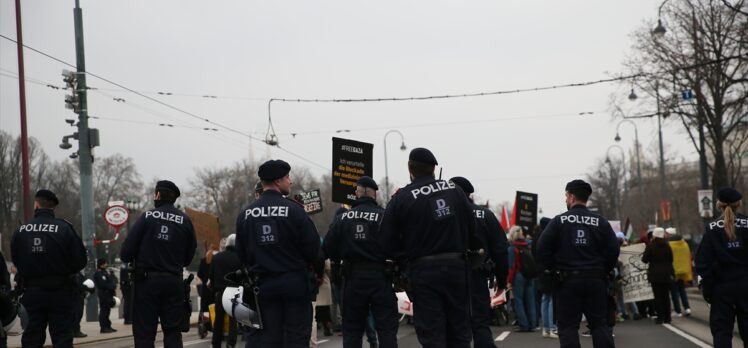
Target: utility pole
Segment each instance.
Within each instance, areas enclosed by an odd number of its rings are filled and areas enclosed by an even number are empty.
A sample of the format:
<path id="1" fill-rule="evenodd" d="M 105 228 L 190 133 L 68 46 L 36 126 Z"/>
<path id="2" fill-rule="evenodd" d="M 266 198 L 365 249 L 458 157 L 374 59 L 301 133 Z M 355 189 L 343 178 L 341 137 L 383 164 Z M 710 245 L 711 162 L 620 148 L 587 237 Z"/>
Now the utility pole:
<path id="1" fill-rule="evenodd" d="M 18 71 L 19 79 L 20 114 L 21 128 L 21 136 L 20 140 L 21 144 L 22 176 L 22 200 L 24 221 L 30 220 L 32 216 L 32 211 L 30 187 L 28 136 L 28 131 L 26 117 L 25 80 L 25 73 L 23 51 L 21 4 L 21 0 L 16 0 L 15 5 L 17 40 Z"/>
<path id="2" fill-rule="evenodd" d="M 74 17 L 77 73 L 75 74 L 77 83 L 74 91 L 78 104 L 78 135 L 79 147 L 78 151 L 80 178 L 82 237 L 90 258 L 85 271 L 87 276 L 91 277 L 95 271 L 95 264 L 96 260 L 93 242 L 95 234 L 92 173 L 93 157 L 92 148 L 98 145 L 98 130 L 92 130 L 88 128 L 87 94 L 82 15 L 82 11 L 79 5 L 79 0 L 75 0 Z M 86 308 L 86 321 L 97 321 L 97 302 L 95 296 L 89 296 Z"/>

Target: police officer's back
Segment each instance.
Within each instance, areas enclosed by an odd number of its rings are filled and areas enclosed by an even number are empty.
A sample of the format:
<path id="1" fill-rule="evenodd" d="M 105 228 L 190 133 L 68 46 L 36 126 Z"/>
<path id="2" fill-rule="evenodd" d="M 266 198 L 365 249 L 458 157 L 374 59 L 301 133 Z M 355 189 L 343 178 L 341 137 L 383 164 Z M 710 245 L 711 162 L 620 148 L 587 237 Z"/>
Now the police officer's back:
<path id="1" fill-rule="evenodd" d="M 290 165 L 282 160 L 270 160 L 261 165 L 258 172 L 264 190 L 260 198 L 251 204 L 242 212 L 237 225 L 237 251 L 242 262 L 250 271 L 259 277 L 259 301 L 264 328 L 256 333 L 262 346 L 275 347 L 303 347 L 308 346 L 311 333 L 311 302 L 312 290 L 307 271 L 310 265 L 320 251 L 320 238 L 314 225 L 301 205 L 283 197 L 289 194 L 292 182 L 289 176 Z"/>
<path id="2" fill-rule="evenodd" d="M 194 256 L 197 244 L 193 225 L 188 216 L 173 205 L 180 194 L 178 187 L 170 181 L 163 180 L 157 182 L 154 192 L 155 208 L 143 213 L 136 222 L 122 245 L 121 254 L 122 261 L 134 263 L 135 280 L 134 285 L 133 331 L 136 347 L 153 347 L 159 318 L 163 329 L 165 347 L 180 347 L 182 343 L 180 328 L 183 318 L 184 287 L 182 278 L 183 268 L 190 264 Z"/>
<path id="3" fill-rule="evenodd" d="M 22 338 L 22 346 L 27 347 L 42 347 L 46 337 L 46 328 L 48 324 L 54 347 L 72 347 L 73 333 L 73 321 L 69 319 L 73 309 L 73 275 L 83 269 L 86 263 L 86 252 L 81 239 L 68 222 L 55 217 L 54 208 L 60 203 L 55 194 L 47 190 L 39 190 L 35 196 L 35 212 L 33 218 L 14 232 L 11 242 L 12 259 L 18 271 L 18 276 L 25 291 L 22 302 L 28 313 L 29 321 Z"/>
<path id="4" fill-rule="evenodd" d="M 560 273 L 561 283 L 558 291 L 559 303 L 558 329 L 561 347 L 579 347 L 579 322 L 582 312 L 587 319 L 593 339 L 593 347 L 614 347 L 612 334 L 607 324 L 607 275 L 615 267 L 620 250 L 618 242 L 610 225 L 606 219 L 588 210 L 585 204 L 592 192 L 591 185 L 581 180 L 573 180 L 566 185 L 566 200 L 568 211 L 557 216 L 551 221 L 541 235 L 537 249 L 537 256 L 541 264 Z"/>
<path id="5" fill-rule="evenodd" d="M 463 192 L 454 183 L 435 179 L 434 167 L 438 164 L 433 154 L 425 148 L 416 148 L 410 152 L 408 167 L 413 182 L 398 191 L 387 206 L 381 226 L 380 241 L 384 249 L 392 257 L 408 262 L 410 287 L 409 295 L 414 303 L 416 332 L 420 343 L 425 346 L 441 346 L 468 347 L 470 340 L 469 299 L 467 281 L 467 270 L 464 257 L 470 239 L 478 249 L 480 243 L 475 238 L 475 221 L 471 204 Z"/>
<path id="6" fill-rule="evenodd" d="M 368 314 L 372 312 L 379 341 L 379 346 L 385 348 L 397 346 L 397 299 L 392 286 L 391 270 L 388 266 L 385 254 L 376 241 L 384 211 L 376 202 L 378 186 L 371 177 L 363 176 L 357 182 L 356 195 L 357 199 L 350 210 L 337 215 L 326 236 L 323 245 L 326 254 L 334 263 L 342 260 L 344 269 L 343 310 L 343 325 L 344 347 L 361 347 Z"/>
<path id="7" fill-rule="evenodd" d="M 472 255 L 472 257 L 477 258 L 477 262 L 471 264 L 473 271 L 471 275 L 471 296 L 472 308 L 471 323 L 473 334 L 474 348 L 495 347 L 494 341 L 490 327 L 491 317 L 490 293 L 488 287 L 489 278 L 495 279 L 494 287 L 497 291 L 505 288 L 507 273 L 507 241 L 506 236 L 495 215 L 489 209 L 475 204 L 473 200 L 469 198 L 471 203 L 476 223 L 477 236 L 481 241 L 487 256 L 483 262 L 484 255 Z M 463 190 L 468 197 L 475 192 L 471 182 L 463 177 L 454 177 L 449 180 Z"/>
<path id="8" fill-rule="evenodd" d="M 748 241 L 748 216 L 736 212 L 741 206 L 742 195 L 733 188 L 724 188 L 718 191 L 718 208 L 723 211 L 723 215 L 718 219 L 708 224 L 695 258 L 695 270 L 702 277 L 701 288 L 705 299 L 711 303 L 710 312 L 710 326 L 714 341 L 714 347 L 730 347 L 732 342 L 732 335 L 736 315 L 738 319 L 738 329 L 744 343 L 748 341 L 748 322 L 739 318 L 748 318 L 748 300 L 746 296 L 748 292 L 748 249 L 745 245 Z"/>

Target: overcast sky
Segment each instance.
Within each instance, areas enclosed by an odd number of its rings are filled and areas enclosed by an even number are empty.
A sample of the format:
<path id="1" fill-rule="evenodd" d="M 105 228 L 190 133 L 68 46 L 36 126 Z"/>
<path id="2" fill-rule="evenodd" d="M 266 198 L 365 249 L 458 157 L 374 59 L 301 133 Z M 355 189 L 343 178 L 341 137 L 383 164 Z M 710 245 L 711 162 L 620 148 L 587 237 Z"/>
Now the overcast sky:
<path id="1" fill-rule="evenodd" d="M 632 44 L 630 33 L 656 19 L 658 2 L 645 0 L 623 1 L 191 1 L 179 0 L 125 1 L 82 1 L 87 70 L 179 108 L 262 139 L 268 127 L 267 102 L 269 98 L 367 98 L 435 95 L 509 90 L 604 79 L 619 73 Z M 337 135 L 374 144 L 374 177 L 384 179 L 383 137 L 388 128 L 402 131 L 408 151 L 399 151 L 400 139 L 395 133 L 388 137 L 389 175 L 394 186 L 408 183 L 406 160 L 412 147 L 431 148 L 443 168 L 445 178 L 461 175 L 473 181 L 479 202 L 513 201 L 516 190 L 538 193 L 543 215 L 554 215 L 564 211 L 564 183 L 591 172 L 613 142 L 617 122 L 610 114 L 611 95 L 628 95 L 626 86 L 615 84 L 473 98 L 425 101 L 321 104 L 274 102 L 272 108 L 274 129 L 280 136 L 280 145 L 306 161 L 254 141 L 250 149 L 247 138 L 224 129 L 214 132 L 188 128 L 212 126 L 91 77 L 88 85 L 105 90 L 89 92 L 89 115 L 140 122 L 168 123 L 183 127 L 168 128 L 150 124 L 91 119 L 91 126 L 101 130 L 101 146 L 95 150 L 98 157 L 119 153 L 133 158 L 146 183 L 155 177 L 171 179 L 184 187 L 196 167 L 222 167 L 246 158 L 281 158 L 321 175 L 331 169 L 331 139 L 340 128 L 352 131 Z M 23 0 L 24 44 L 75 64 L 73 0 Z M 39 139 L 47 153 L 55 160 L 66 160 L 71 150 L 59 150 L 60 137 L 74 132 L 63 120 L 77 116 L 64 108 L 64 92 L 30 82 L 26 84 L 29 134 Z M 15 44 L 0 37 L 0 129 L 20 134 L 18 90 L 17 65 Z M 26 49 L 25 58 L 27 79 L 61 86 L 63 65 Z M 664 127 L 667 157 L 693 159 L 697 156 L 677 124 Z M 636 121 L 645 153 L 657 152 L 656 119 Z M 14 0 L 0 0 L 0 34 L 15 38 Z M 622 147 L 633 148 L 633 128 L 622 126 Z M 150 93 L 159 91 L 195 96 L 166 96 Z M 195 97 L 204 95 L 219 96 L 214 99 Z"/>

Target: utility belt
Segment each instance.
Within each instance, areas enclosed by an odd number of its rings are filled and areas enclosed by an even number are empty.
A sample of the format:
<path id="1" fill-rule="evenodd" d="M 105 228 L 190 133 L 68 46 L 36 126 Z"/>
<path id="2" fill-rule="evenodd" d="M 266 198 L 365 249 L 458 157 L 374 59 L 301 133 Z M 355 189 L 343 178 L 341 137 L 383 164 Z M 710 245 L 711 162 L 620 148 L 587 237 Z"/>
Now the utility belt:
<path id="1" fill-rule="evenodd" d="M 388 267 L 386 263 L 382 262 L 364 261 L 358 261 L 346 260 L 343 264 L 344 275 L 348 276 L 355 272 L 386 272 Z"/>
<path id="2" fill-rule="evenodd" d="M 47 275 L 49 276 L 34 277 L 32 278 L 24 277 L 23 283 L 25 287 L 38 287 L 49 288 L 68 287 L 72 287 L 74 282 L 72 276 L 66 275 Z"/>
<path id="3" fill-rule="evenodd" d="M 177 274 L 170 272 L 161 271 L 142 268 L 136 268 L 132 270 L 132 279 L 135 281 L 142 281 L 154 277 L 177 277 L 181 278 L 182 276 L 181 274 Z"/>
<path id="4" fill-rule="evenodd" d="M 409 263 L 409 267 L 415 267 L 440 261 L 449 260 L 458 260 L 465 261 L 465 253 L 459 252 L 447 252 L 445 253 L 440 253 L 432 255 L 421 257 L 414 260 Z"/>
<path id="5" fill-rule="evenodd" d="M 558 282 L 562 283 L 567 280 L 574 279 L 601 279 L 605 280 L 608 278 L 608 274 L 602 270 L 561 270 L 556 272 L 555 272 Z"/>

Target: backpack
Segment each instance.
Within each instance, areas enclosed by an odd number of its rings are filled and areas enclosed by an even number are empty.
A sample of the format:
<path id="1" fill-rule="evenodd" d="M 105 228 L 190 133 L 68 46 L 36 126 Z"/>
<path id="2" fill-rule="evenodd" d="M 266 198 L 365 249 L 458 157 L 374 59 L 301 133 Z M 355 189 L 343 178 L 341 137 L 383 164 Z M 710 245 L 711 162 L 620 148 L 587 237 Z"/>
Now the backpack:
<path id="1" fill-rule="evenodd" d="M 518 246 L 516 248 L 520 262 L 520 272 L 525 278 L 530 279 L 534 278 L 541 273 L 540 268 L 536 262 L 529 247 L 525 246 Z"/>

